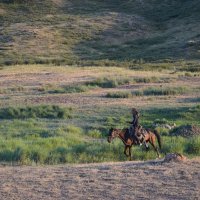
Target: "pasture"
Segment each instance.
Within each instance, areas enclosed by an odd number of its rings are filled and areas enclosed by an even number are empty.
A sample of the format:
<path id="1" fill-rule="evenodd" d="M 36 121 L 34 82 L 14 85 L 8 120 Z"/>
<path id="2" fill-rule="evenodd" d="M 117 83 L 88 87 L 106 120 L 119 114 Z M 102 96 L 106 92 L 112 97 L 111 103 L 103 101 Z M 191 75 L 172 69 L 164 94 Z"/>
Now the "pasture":
<path id="1" fill-rule="evenodd" d="M 158 130 L 162 138 L 163 147 L 161 152 L 163 157 L 165 153 L 174 152 L 182 153 L 190 157 L 200 156 L 200 137 L 197 133 L 192 137 L 187 138 L 179 136 L 171 136 L 172 130 L 163 127 L 162 124 L 166 124 L 171 126 L 175 123 L 177 128 L 183 125 L 190 125 L 194 126 L 198 129 L 200 125 L 200 75 L 198 71 L 188 71 L 184 64 L 180 70 L 174 70 L 177 63 L 167 63 L 167 69 L 164 67 L 157 70 L 153 70 L 147 69 L 153 64 L 144 64 L 144 70 L 128 68 L 112 67 L 82 67 L 43 65 L 19 65 L 1 68 L 0 75 L 0 162 L 10 164 L 21 164 L 32 165 L 51 164 L 74 163 L 87 163 L 111 161 L 126 161 L 127 159 L 123 153 L 123 145 L 119 140 L 115 140 L 113 144 L 108 144 L 107 139 L 108 130 L 112 127 L 118 128 L 129 127 L 127 121 L 131 121 L 131 108 L 134 107 L 138 109 L 141 114 L 140 123 L 147 128 L 155 128 L 152 124 L 159 124 L 156 129 Z M 156 156 L 152 149 L 147 152 L 141 146 L 132 148 L 133 160 L 144 160 L 155 159 Z"/>
<path id="2" fill-rule="evenodd" d="M 199 20 L 200 16 L 200 5 L 198 0 L 186 1 L 133 0 L 129 1 L 112 0 L 0 0 L 0 200 L 16 200 L 93 199 L 119 199 L 194 200 L 199 199 L 200 193 L 200 158 L 200 48 Z M 128 128 L 132 119 L 131 108 L 135 108 L 140 112 L 139 124 L 146 129 L 151 129 L 161 141 L 160 157 L 159 160 L 152 146 L 147 152 L 144 146 L 133 146 L 131 163 L 124 154 L 124 143 L 112 135 L 108 139 L 109 130 Z M 166 160 L 168 155 L 178 155 L 182 160 Z"/>

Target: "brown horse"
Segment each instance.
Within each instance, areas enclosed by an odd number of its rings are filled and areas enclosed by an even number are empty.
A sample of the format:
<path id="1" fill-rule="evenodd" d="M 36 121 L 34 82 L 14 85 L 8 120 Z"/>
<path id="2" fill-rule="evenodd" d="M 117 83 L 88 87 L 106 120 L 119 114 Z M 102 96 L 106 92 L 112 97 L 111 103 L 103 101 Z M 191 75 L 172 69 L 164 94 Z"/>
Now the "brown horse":
<path id="1" fill-rule="evenodd" d="M 130 135 L 129 130 L 128 128 L 122 129 L 116 129 L 112 128 L 109 130 L 108 141 L 110 144 L 113 139 L 119 137 L 117 138 L 121 139 L 125 146 L 124 153 L 128 158 L 129 156 L 129 160 L 131 160 L 131 149 L 132 145 L 137 145 L 137 143 Z M 145 136 L 144 138 L 147 144 L 149 142 L 153 147 L 156 152 L 158 157 L 160 157 L 160 155 L 158 149 L 156 145 L 156 138 L 157 138 L 160 150 L 161 148 L 161 140 L 160 136 L 156 130 L 152 131 L 147 129 L 145 129 L 146 133 L 144 134 Z M 148 150 L 148 148 L 146 145 L 146 149 Z M 127 155 L 127 151 L 128 149 L 128 153 Z"/>

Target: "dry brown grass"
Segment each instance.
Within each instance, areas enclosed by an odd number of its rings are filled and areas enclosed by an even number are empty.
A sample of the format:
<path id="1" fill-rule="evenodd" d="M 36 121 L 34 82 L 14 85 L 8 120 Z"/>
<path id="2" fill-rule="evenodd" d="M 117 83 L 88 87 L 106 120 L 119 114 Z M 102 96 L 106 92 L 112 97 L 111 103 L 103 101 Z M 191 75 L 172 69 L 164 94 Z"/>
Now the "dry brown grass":
<path id="1" fill-rule="evenodd" d="M 69 199 L 152 199 L 167 200 L 171 199 L 176 200 L 190 200 L 199 199 L 200 191 L 200 175 L 199 171 L 200 161 L 199 159 L 195 159 L 182 162 L 164 162 L 160 161 L 138 162 L 109 163 L 76 165 L 72 165 L 37 167 L 0 167 L 0 200 L 14 199 L 27 200 L 25 199 L 38 200 Z"/>
<path id="2" fill-rule="evenodd" d="M 5 14 L 7 12 L 2 8 L 0 8 L 0 16 Z"/>
<path id="3" fill-rule="evenodd" d="M 140 89 L 144 89 L 151 86 L 163 87 L 167 86 L 171 87 L 184 86 L 191 88 L 196 87 L 200 84 L 200 77 L 179 77 L 180 74 L 172 74 L 168 71 L 157 72 L 141 71 L 136 71 L 113 67 L 108 68 L 104 67 L 100 68 L 90 67 L 79 68 L 69 67 L 63 67 L 32 65 L 34 66 L 15 66 L 2 69 L 0 77 L 1 77 L 0 82 L 1 89 L 16 87 L 23 87 L 25 92 L 20 92 L 16 90 L 9 94 L 3 94 L 1 91 L 1 97 L 8 97 L 3 99 L 1 103 L 4 105 L 29 104 L 44 104 L 51 103 L 67 105 L 71 105 L 77 107 L 84 107 L 99 106 L 121 105 L 130 106 L 143 107 L 169 105 L 186 105 L 193 104 L 193 102 L 186 102 L 186 98 L 195 98 L 199 97 L 199 93 L 195 93 L 187 95 L 182 95 L 163 97 L 164 96 L 156 97 L 153 96 L 149 97 L 144 96 L 125 99 L 109 99 L 104 97 L 108 92 L 125 91 L 131 92 Z M 94 80 L 100 77 L 109 77 L 113 78 L 117 77 L 128 78 L 152 77 L 154 76 L 160 78 L 171 78 L 170 83 L 136 83 L 120 86 L 116 88 L 97 88 L 84 93 L 74 94 L 43 94 L 39 96 L 36 90 L 50 85 L 58 86 L 84 82 Z"/>

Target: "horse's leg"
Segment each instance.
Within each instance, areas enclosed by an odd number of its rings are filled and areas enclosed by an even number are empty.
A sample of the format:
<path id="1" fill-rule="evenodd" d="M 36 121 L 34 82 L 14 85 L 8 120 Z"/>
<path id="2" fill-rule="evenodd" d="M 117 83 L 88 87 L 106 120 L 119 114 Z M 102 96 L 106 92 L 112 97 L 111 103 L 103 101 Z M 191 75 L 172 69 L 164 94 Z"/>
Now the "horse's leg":
<path id="1" fill-rule="evenodd" d="M 160 158 L 160 155 L 157 147 L 155 143 L 155 139 L 154 141 L 153 139 L 149 141 L 150 143 L 153 147 L 157 154 L 158 158 Z"/>
<path id="2" fill-rule="evenodd" d="M 128 158 L 129 155 L 127 154 L 127 150 L 128 146 L 125 146 L 124 153 Z"/>
<path id="3" fill-rule="evenodd" d="M 143 141 L 146 151 L 150 150 L 149 149 L 148 142 L 149 144 L 149 138 L 146 138 L 144 135 Z"/>
<path id="4" fill-rule="evenodd" d="M 129 146 L 129 160 L 131 161 L 132 160 L 131 155 L 131 146 Z"/>
<path id="5" fill-rule="evenodd" d="M 149 151 L 149 147 L 148 142 L 150 141 L 146 141 L 145 147 L 146 151 Z"/>

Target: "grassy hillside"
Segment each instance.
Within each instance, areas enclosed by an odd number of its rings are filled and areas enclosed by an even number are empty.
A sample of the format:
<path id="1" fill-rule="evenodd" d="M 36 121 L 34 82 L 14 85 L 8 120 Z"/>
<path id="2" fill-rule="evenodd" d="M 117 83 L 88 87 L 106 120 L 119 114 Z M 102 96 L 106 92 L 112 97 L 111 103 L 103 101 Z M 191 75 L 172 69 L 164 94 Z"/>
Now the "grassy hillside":
<path id="1" fill-rule="evenodd" d="M 129 64 L 155 60 L 179 60 L 183 59 L 190 60 L 198 60 L 200 57 L 200 36 L 199 32 L 200 28 L 199 22 L 200 16 L 200 4 L 198 0 L 189 1 L 183 0 L 176 1 L 172 0 L 161 1 L 157 0 L 131 0 L 127 1 L 121 0 L 45 0 L 41 1 L 37 0 L 0 0 L 0 65 L 39 63 L 98 65 L 115 65 L 127 63 Z"/>

